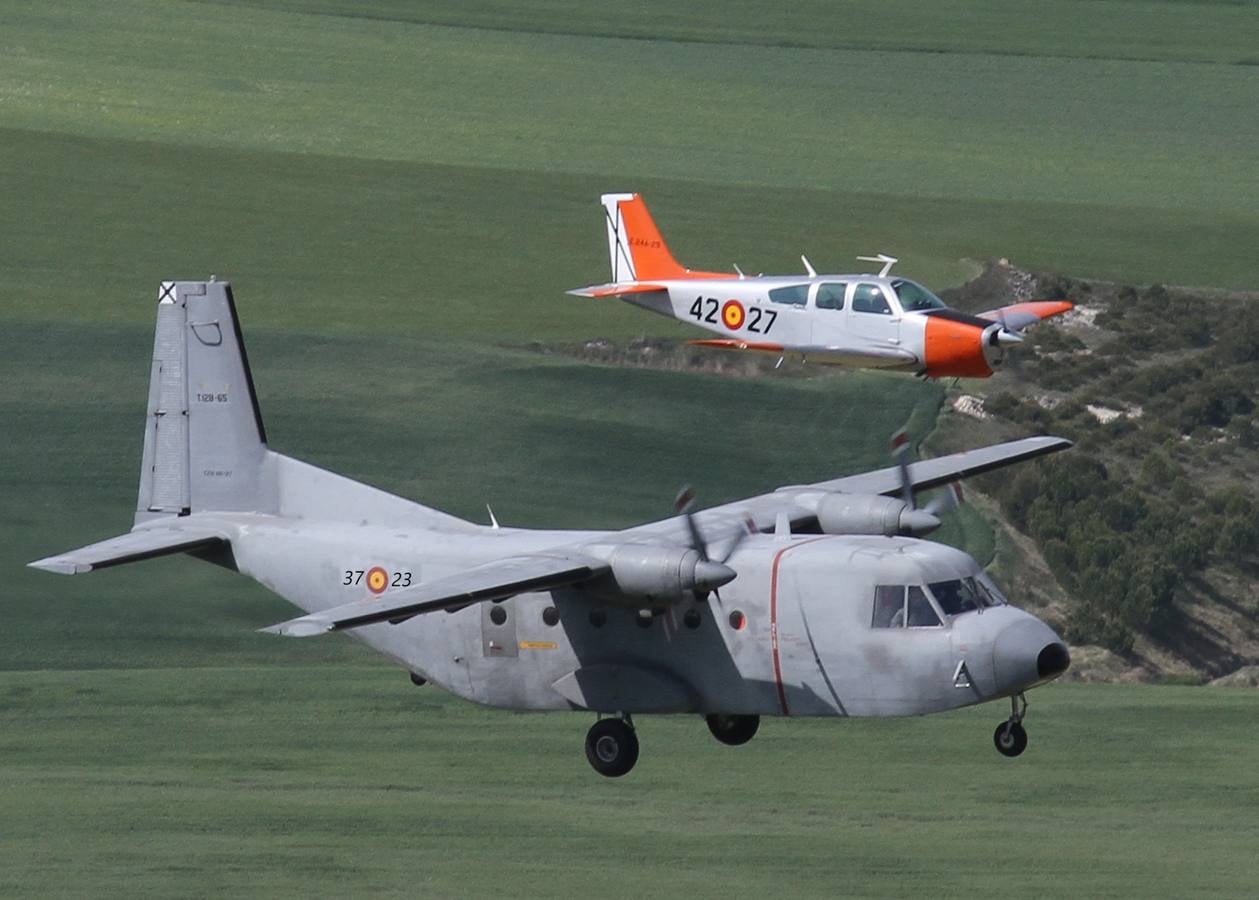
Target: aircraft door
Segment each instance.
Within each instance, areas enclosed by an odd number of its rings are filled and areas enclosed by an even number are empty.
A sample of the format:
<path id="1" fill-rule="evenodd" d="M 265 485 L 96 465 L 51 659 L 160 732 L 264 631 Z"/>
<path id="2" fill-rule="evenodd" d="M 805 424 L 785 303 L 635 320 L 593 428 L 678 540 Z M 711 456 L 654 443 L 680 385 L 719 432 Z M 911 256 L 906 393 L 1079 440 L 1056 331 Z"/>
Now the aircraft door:
<path id="1" fill-rule="evenodd" d="M 880 348 L 898 347 L 900 342 L 900 328 L 901 314 L 893 298 L 888 297 L 883 287 L 876 283 L 860 282 L 855 284 L 851 292 L 847 320 L 849 332 L 860 346 L 872 346 Z"/>
<path id="2" fill-rule="evenodd" d="M 780 704 L 785 704 L 784 714 L 793 715 L 847 715 L 841 687 L 827 670 L 835 668 L 846 671 L 842 658 L 845 626 L 837 612 L 837 598 L 829 588 L 842 591 L 841 587 L 810 567 L 807 559 L 787 553 L 782 558 L 771 606 L 771 642 Z"/>
<path id="3" fill-rule="evenodd" d="M 812 290 L 812 302 L 813 312 L 811 344 L 818 347 L 845 347 L 849 342 L 845 340 L 847 328 L 847 296 L 850 287 L 848 283 L 840 281 L 829 281 L 815 284 Z"/>
<path id="4" fill-rule="evenodd" d="M 484 657 L 518 657 L 518 649 L 516 618 L 516 605 L 512 598 L 499 602 L 487 602 L 481 604 L 481 624 L 483 651 Z"/>
<path id="5" fill-rule="evenodd" d="M 768 304 L 753 304 L 763 308 L 760 313 L 749 313 L 748 334 L 750 339 L 762 340 L 787 346 L 802 346 L 810 344 L 812 327 L 812 310 L 807 308 L 811 285 L 805 283 L 774 288 L 768 291 Z M 752 322 L 752 318 L 759 318 L 760 322 Z M 757 332 L 764 337 L 758 337 Z"/>

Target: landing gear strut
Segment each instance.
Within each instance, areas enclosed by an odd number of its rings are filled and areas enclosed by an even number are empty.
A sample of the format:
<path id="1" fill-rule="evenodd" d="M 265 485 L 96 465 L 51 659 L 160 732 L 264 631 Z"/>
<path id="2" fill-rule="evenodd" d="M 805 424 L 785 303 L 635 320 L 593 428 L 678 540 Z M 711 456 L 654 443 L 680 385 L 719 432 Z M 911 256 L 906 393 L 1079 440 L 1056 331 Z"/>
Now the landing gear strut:
<path id="1" fill-rule="evenodd" d="M 757 732 L 759 725 L 759 715 L 711 714 L 705 717 L 709 730 L 718 741 L 728 745 L 735 746 L 747 743 Z"/>
<path id="2" fill-rule="evenodd" d="M 607 777 L 617 777 L 627 774 L 635 765 L 639 752 L 639 744 L 629 714 L 624 714 L 616 718 L 600 719 L 589 729 L 585 743 L 586 755 L 592 767 L 599 773 Z"/>
<path id="3" fill-rule="evenodd" d="M 1011 697 L 1011 717 L 1005 722 L 998 726 L 994 734 L 994 743 L 998 751 L 1006 757 L 1017 757 L 1025 750 L 1028 742 L 1028 736 L 1021 723 L 1026 713 L 1027 703 L 1023 693 Z"/>

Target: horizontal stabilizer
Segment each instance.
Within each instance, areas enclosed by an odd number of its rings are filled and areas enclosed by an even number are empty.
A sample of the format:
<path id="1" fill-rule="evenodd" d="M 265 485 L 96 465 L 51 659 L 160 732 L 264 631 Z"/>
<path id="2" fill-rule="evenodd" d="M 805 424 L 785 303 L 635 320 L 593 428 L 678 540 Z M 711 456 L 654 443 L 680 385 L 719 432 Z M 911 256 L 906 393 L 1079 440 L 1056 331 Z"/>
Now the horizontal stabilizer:
<path id="1" fill-rule="evenodd" d="M 980 318 L 1001 323 L 1008 330 L 1018 332 L 1042 320 L 1065 313 L 1073 309 L 1074 305 L 1067 301 L 1029 301 L 979 313 Z"/>
<path id="2" fill-rule="evenodd" d="M 606 297 L 617 297 L 634 294 L 662 292 L 668 290 L 665 286 L 658 284 L 632 282 L 630 283 L 611 283 L 570 290 L 568 294 L 576 296 L 599 298 Z"/>
<path id="3" fill-rule="evenodd" d="M 503 559 L 399 592 L 386 602 L 373 599 L 358 601 L 296 618 L 261 630 L 267 633 L 293 637 L 306 637 L 388 621 L 397 624 L 414 616 L 443 609 L 454 610 L 483 601 L 504 599 L 521 593 L 552 589 L 585 581 L 607 570 L 607 563 L 578 555 L 560 556 L 526 556 Z"/>
<path id="4" fill-rule="evenodd" d="M 224 542 L 227 538 L 217 531 L 203 527 L 189 527 L 173 524 L 164 524 L 160 527 L 144 528 L 55 556 L 31 562 L 29 566 L 58 574 L 70 575 L 176 553 L 210 548 Z"/>

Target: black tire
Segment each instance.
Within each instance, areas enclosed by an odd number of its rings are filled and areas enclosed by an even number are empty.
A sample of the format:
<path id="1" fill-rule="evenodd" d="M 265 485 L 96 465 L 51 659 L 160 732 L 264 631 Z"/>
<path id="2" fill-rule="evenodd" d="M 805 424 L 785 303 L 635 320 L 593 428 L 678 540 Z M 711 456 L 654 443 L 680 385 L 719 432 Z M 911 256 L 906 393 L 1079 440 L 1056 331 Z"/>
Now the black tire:
<path id="1" fill-rule="evenodd" d="M 1020 723 L 1014 722 L 1000 724 L 994 733 L 994 745 L 1001 754 L 1008 757 L 1016 757 L 1023 753 L 1027 746 L 1028 738 L 1026 731 Z"/>
<path id="2" fill-rule="evenodd" d="M 599 773 L 607 777 L 619 777 L 625 775 L 634 767 L 639 755 L 639 743 L 633 728 L 621 719 L 604 719 L 595 723 L 588 732 L 585 743 L 586 755 L 591 766 Z"/>
<path id="3" fill-rule="evenodd" d="M 711 714 L 704 717 L 711 733 L 718 741 L 731 746 L 736 746 L 745 744 L 753 738 L 758 731 L 760 718 L 756 715 Z"/>

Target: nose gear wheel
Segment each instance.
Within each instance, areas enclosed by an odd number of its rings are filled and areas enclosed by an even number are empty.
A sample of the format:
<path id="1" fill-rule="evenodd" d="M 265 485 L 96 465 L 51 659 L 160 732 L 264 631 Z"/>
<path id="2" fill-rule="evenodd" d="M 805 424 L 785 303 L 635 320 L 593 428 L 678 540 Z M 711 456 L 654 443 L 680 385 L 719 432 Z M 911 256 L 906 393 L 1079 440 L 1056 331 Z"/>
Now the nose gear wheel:
<path id="1" fill-rule="evenodd" d="M 1022 720 L 1026 714 L 1027 702 L 1023 693 L 1011 697 L 1011 715 L 1009 719 L 997 727 L 993 737 L 995 747 L 1003 755 L 1009 757 L 1016 757 L 1023 753 L 1027 746 L 1028 738 L 1026 731 L 1022 725 Z"/>

